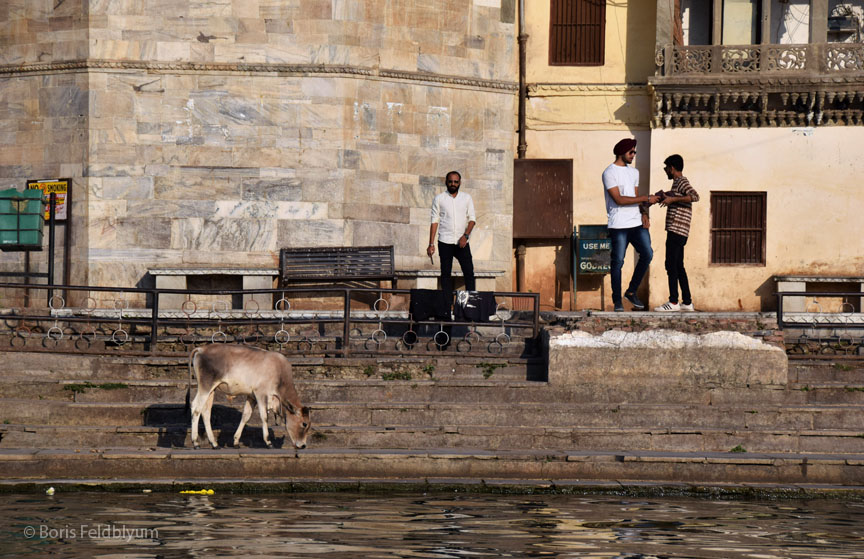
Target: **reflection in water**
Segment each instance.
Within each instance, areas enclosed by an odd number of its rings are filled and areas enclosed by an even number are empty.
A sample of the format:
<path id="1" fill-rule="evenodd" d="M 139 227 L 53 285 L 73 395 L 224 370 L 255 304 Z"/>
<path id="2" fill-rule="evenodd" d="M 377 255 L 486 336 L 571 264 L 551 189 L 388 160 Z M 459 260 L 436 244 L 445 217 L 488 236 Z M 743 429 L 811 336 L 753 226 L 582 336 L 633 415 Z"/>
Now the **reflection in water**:
<path id="1" fill-rule="evenodd" d="M 58 493 L 51 497 L 39 495 L 4 495 L 0 504 L 0 557 L 138 558 L 247 556 L 254 557 L 472 558 L 495 557 L 618 558 L 686 557 L 709 558 L 841 558 L 864 557 L 864 502 L 824 500 L 762 502 L 740 501 L 712 501 L 684 498 L 628 499 L 617 497 L 547 495 L 527 496 L 423 494 L 389 496 L 342 494 L 220 494 L 210 495 Z"/>

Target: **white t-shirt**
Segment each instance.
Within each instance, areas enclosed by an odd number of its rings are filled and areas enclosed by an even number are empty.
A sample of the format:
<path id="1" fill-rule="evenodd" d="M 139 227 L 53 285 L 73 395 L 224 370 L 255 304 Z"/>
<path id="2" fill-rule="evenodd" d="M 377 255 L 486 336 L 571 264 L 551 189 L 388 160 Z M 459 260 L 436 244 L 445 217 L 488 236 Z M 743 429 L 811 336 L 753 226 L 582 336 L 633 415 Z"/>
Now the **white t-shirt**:
<path id="1" fill-rule="evenodd" d="M 446 191 L 439 194 L 434 198 L 431 213 L 431 223 L 439 223 L 438 234 L 438 240 L 443 243 L 450 244 L 456 244 L 467 228 L 468 221 L 476 221 L 473 201 L 470 195 L 460 190 L 454 198 Z"/>
<path id="2" fill-rule="evenodd" d="M 620 166 L 613 163 L 605 169 L 602 176 L 609 229 L 623 229 L 641 226 L 642 220 L 638 204 L 619 206 L 609 193 L 609 188 L 618 187 L 621 196 L 636 197 L 639 183 L 639 171 L 629 166 Z"/>

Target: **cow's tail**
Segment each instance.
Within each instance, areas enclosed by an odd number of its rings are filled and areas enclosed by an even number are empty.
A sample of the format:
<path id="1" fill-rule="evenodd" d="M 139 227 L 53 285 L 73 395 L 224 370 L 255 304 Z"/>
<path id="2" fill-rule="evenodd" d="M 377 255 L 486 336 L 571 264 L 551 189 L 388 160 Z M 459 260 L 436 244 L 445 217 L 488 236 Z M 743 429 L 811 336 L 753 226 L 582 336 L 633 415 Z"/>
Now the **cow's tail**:
<path id="1" fill-rule="evenodd" d="M 189 357 L 188 370 L 188 377 L 187 390 L 185 398 L 185 406 L 184 410 L 186 415 L 191 417 L 191 388 L 192 378 L 193 372 L 194 360 L 197 354 L 202 348 L 194 348 L 191 352 Z"/>

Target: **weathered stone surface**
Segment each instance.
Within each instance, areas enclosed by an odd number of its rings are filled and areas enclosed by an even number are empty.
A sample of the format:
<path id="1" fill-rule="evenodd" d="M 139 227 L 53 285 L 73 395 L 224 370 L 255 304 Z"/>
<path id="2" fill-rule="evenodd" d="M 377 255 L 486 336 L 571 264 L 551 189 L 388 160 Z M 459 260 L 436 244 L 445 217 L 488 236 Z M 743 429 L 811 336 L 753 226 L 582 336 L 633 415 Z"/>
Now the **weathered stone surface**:
<path id="1" fill-rule="evenodd" d="M 625 332 L 613 330 L 598 336 L 578 331 L 550 337 L 549 383 L 563 387 L 585 385 L 601 390 L 616 390 L 626 400 L 626 393 L 636 393 L 648 387 L 666 386 L 670 389 L 688 390 L 697 387 L 718 387 L 729 388 L 751 386 L 786 386 L 788 370 L 788 363 L 784 350 L 735 332 L 714 332 L 703 336 L 663 330 L 645 332 Z"/>

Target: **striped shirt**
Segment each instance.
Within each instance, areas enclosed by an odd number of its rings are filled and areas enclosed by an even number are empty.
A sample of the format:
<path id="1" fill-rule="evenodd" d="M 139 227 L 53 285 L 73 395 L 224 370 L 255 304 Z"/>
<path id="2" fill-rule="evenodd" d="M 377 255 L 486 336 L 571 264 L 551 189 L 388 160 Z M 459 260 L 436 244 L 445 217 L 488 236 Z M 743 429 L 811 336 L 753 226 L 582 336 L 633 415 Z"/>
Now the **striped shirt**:
<path id="1" fill-rule="evenodd" d="M 692 202 L 677 202 L 670 204 L 667 208 L 665 230 L 687 237 L 689 235 L 689 231 L 692 215 Z M 699 195 L 691 185 L 686 177 L 682 176 L 674 179 L 672 183 L 670 194 L 676 197 L 690 196 L 693 203 L 699 201 Z"/>

